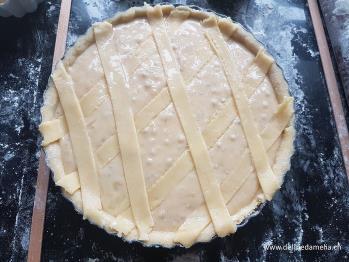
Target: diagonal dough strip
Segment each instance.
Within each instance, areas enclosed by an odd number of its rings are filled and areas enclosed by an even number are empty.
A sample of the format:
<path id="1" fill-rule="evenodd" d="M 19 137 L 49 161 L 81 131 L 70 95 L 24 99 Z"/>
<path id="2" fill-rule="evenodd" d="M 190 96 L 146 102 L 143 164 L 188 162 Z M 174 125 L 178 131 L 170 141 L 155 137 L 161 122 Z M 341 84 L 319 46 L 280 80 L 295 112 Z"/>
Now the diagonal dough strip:
<path id="1" fill-rule="evenodd" d="M 87 131 L 80 105 L 74 90 L 74 84 L 70 75 L 66 71 L 62 62 L 59 62 L 56 70 L 52 77 L 58 93 L 62 105 L 69 129 L 74 154 L 77 164 L 81 190 L 84 216 L 88 218 L 95 217 L 95 213 L 102 209 L 100 198 L 100 191 L 96 167 L 93 154 L 90 140 Z"/>
<path id="2" fill-rule="evenodd" d="M 176 233 L 174 241 L 182 244 L 187 247 L 191 246 L 195 241 L 201 232 L 211 221 L 206 207 L 203 205 L 195 210 L 185 221 L 181 226 Z M 286 97 L 271 120 L 261 133 L 261 137 L 266 148 L 269 150 L 275 141 L 279 138 L 283 131 L 287 126 L 293 114 L 293 99 L 289 97 Z M 246 182 L 250 175 L 254 174 L 253 170 L 250 170 L 250 158 L 248 150 L 247 148 L 243 153 L 235 168 L 228 177 L 223 180 L 221 184 L 221 190 L 226 204 L 229 202 L 242 185 Z M 245 176 L 239 176 L 238 173 L 249 174 Z"/>
<path id="3" fill-rule="evenodd" d="M 103 22 L 94 25 L 94 33 L 98 51 L 102 64 L 107 82 L 113 108 L 113 111 L 123 165 L 127 187 L 133 215 L 138 229 L 140 240 L 146 240 L 153 225 L 153 221 L 149 206 L 144 177 L 137 134 L 130 103 L 127 94 L 127 81 L 123 67 L 119 59 L 116 55 L 111 55 L 117 53 L 113 44 L 113 32 L 112 25 L 107 22 Z"/>
<path id="4" fill-rule="evenodd" d="M 194 168 L 192 159 L 189 151 L 185 151 L 163 175 L 148 189 L 149 202 L 152 210 L 156 208 L 166 197 L 177 184 Z M 234 124 L 236 119 L 238 119 L 236 106 L 233 100 L 228 100 L 223 108 L 215 116 L 210 122 L 203 132 L 203 137 L 206 143 L 209 148 L 213 147 L 217 141 L 225 132 L 230 126 Z M 255 78 L 249 78 L 250 72 L 254 72 L 256 64 L 261 64 L 265 68 L 269 68 L 274 61 L 267 56 L 262 49 L 254 59 L 254 63 L 250 64 L 245 70 L 246 74 L 244 80 L 244 85 L 246 89 L 247 96 L 251 98 L 265 78 L 265 75 Z M 120 223 L 127 224 L 127 227 L 124 227 L 122 233 L 126 235 L 134 228 L 134 224 L 126 221 L 132 220 L 132 215 L 130 209 L 126 210 L 117 217 L 117 221 Z M 268 70 L 262 71 L 266 73 Z"/>
<path id="5" fill-rule="evenodd" d="M 206 26 L 206 30 L 205 34 L 209 41 L 213 50 L 215 51 L 223 66 L 227 79 L 232 91 L 232 95 L 236 104 L 242 125 L 256 171 L 262 188 L 265 195 L 268 200 L 271 200 L 273 194 L 279 187 L 276 176 L 274 174 L 270 166 L 264 145 L 254 120 L 244 88 L 241 77 L 236 74 L 237 70 L 230 51 L 222 35 L 218 26 L 216 17 L 212 16 L 203 21 L 203 25 Z"/>
<path id="6" fill-rule="evenodd" d="M 161 7 L 148 7 L 147 14 L 149 22 L 153 30 L 153 34 L 162 62 L 167 79 L 170 94 L 188 142 L 191 154 L 196 170 L 205 201 L 211 217 L 216 231 L 219 236 L 224 236 L 237 230 L 231 219 L 220 190 L 219 185 L 215 177 L 211 161 L 208 153 L 208 149 L 197 125 L 189 104 L 188 99 L 185 93 L 184 85 L 184 81 L 180 71 L 179 66 L 172 49 L 165 29 Z"/>
<path id="7" fill-rule="evenodd" d="M 153 118 L 154 118 L 171 103 L 171 99 L 167 88 L 164 88 L 141 110 L 134 116 L 135 127 L 138 132 L 145 128 Z M 113 135 L 104 142 L 96 151 L 97 161 L 100 168 L 104 166 L 111 160 L 118 155 L 120 151 L 118 145 L 118 139 L 116 135 Z"/>
<path id="8" fill-rule="evenodd" d="M 57 185 L 62 187 L 70 194 L 72 194 L 77 191 L 80 187 L 79 176 L 77 172 L 74 172 L 67 174 L 61 178 L 56 182 Z"/>
<path id="9" fill-rule="evenodd" d="M 45 146 L 60 139 L 61 138 L 67 133 L 67 129 L 64 117 L 62 116 L 56 119 L 44 122 L 39 125 L 39 129 L 42 134 L 44 138 L 42 145 Z"/>

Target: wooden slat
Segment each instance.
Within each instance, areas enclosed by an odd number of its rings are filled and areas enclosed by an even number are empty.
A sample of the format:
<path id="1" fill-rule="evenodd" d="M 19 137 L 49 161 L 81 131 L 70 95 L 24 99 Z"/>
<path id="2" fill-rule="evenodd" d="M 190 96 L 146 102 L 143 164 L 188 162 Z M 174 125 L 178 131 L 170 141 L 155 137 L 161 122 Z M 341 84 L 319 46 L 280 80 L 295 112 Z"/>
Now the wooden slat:
<path id="1" fill-rule="evenodd" d="M 47 194 L 49 178 L 49 169 L 46 164 L 45 159 L 45 155 L 42 149 L 40 153 L 39 165 L 36 188 L 32 218 L 32 221 L 28 254 L 27 261 L 32 262 L 40 261 L 41 257 L 41 252 L 43 233 L 45 214 Z M 71 5 L 71 0 L 62 0 L 61 5 L 56 38 L 53 60 L 52 65 L 52 70 L 53 70 L 58 61 L 63 57 L 65 50 L 66 42 L 69 20 Z"/>
<path id="2" fill-rule="evenodd" d="M 43 149 L 41 149 L 39 163 L 38 175 L 37 180 L 35 197 L 32 217 L 32 221 L 30 237 L 28 257 L 28 261 L 33 262 L 40 261 L 42 241 L 43 225 L 44 225 L 45 211 L 47 195 L 47 191 L 49 178 L 49 169 L 46 164 Z"/>
<path id="3" fill-rule="evenodd" d="M 67 35 L 68 29 L 69 19 L 70 15 L 71 3 L 72 0 L 62 0 L 61 3 L 60 13 L 59 18 L 56 37 L 54 53 L 52 65 L 52 72 L 59 60 L 63 58 L 65 52 Z"/>
<path id="4" fill-rule="evenodd" d="M 349 139 L 348 130 L 343 109 L 340 95 L 337 83 L 337 81 L 330 54 L 328 45 L 322 21 L 318 4 L 316 0 L 308 0 L 308 3 L 312 20 L 317 41 L 318 45 L 323 68 L 326 82 L 329 94 L 336 125 L 341 147 L 346 172 L 349 179 Z"/>

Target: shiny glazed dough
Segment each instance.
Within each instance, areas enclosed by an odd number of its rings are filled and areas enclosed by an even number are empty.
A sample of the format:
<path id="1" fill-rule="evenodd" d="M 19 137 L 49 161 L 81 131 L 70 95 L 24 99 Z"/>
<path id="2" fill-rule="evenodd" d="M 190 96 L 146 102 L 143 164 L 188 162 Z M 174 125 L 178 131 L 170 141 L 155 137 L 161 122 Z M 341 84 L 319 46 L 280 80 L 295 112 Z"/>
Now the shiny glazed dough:
<path id="1" fill-rule="evenodd" d="M 234 232 L 234 228 L 262 202 L 270 198 L 281 185 L 283 176 L 289 167 L 289 160 L 293 150 L 293 104 L 281 72 L 272 59 L 253 38 L 240 27 L 229 20 L 184 7 L 162 6 L 152 7 L 147 6 L 131 9 L 110 20 L 112 38 L 101 42 L 97 49 L 98 35 L 92 29 L 75 44 L 52 76 L 59 75 L 65 70 L 72 83 L 73 91 L 82 121 L 80 126 L 92 154 L 84 153 L 96 170 L 92 191 L 87 190 L 90 184 L 83 183 L 93 172 L 89 168 L 88 175 L 82 174 L 87 167 L 80 162 L 82 149 L 76 149 L 76 144 L 83 143 L 73 133 L 70 111 L 56 90 L 65 90 L 64 81 L 51 81 L 45 96 L 45 104 L 42 108 L 42 122 L 40 129 L 43 135 L 48 164 L 54 173 L 54 180 L 62 188 L 65 195 L 86 218 L 109 232 L 119 234 L 129 240 L 138 240 L 148 245 L 156 244 L 170 247 L 178 243 L 188 247 L 196 242 L 209 241 L 216 233 L 217 228 L 212 222 L 215 212 L 227 211 L 226 221 L 235 227 L 226 227 L 219 235 L 225 235 Z M 239 76 L 240 91 L 244 97 L 242 114 L 249 114 L 249 130 L 259 133 L 252 144 L 246 138 L 246 126 L 240 125 L 241 101 L 236 102 L 227 73 Z M 207 35 L 207 31 L 216 30 L 229 55 L 229 62 L 234 65 L 230 71 L 210 42 L 214 42 L 215 34 Z M 106 68 L 105 64 L 115 69 L 122 78 L 115 87 L 124 87 L 117 95 L 122 95 L 124 100 L 112 99 L 111 88 L 111 70 Z M 256 161 L 270 167 L 273 176 L 272 181 L 264 177 L 263 183 L 272 183 L 271 187 L 260 187 L 260 178 L 255 169 Z M 102 205 L 94 204 L 97 212 L 85 213 L 85 207 L 91 212 L 85 192 L 91 192 L 91 198 Z M 257 143 L 265 152 L 265 158 L 251 155 L 251 146 Z M 138 162 L 139 168 L 130 172 L 124 165 L 132 159 Z M 132 119 L 115 118 L 119 105 Z M 217 185 L 218 195 L 210 193 L 213 184 Z M 199 142 L 188 142 L 201 135 Z M 166 48 L 161 46 L 163 36 L 166 41 Z M 201 166 L 205 167 L 202 174 L 197 171 Z M 126 124 L 117 129 L 123 120 Z M 107 53 L 100 55 L 104 47 Z M 161 30 L 156 27 L 160 21 Z M 155 19 L 155 24 L 148 20 Z"/>

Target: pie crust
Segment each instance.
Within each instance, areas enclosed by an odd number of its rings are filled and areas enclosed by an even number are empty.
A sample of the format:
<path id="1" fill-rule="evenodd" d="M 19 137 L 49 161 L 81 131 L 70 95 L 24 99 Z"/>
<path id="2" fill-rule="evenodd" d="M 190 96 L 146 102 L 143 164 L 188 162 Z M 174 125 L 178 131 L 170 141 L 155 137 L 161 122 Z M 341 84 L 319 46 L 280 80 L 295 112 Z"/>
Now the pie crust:
<path id="1" fill-rule="evenodd" d="M 147 5 L 129 9 L 107 21 L 95 24 L 75 44 L 56 67 L 49 82 L 41 110 L 42 116 L 41 131 L 48 164 L 52 171 L 55 183 L 62 188 L 63 193 L 83 216 L 91 222 L 130 241 L 136 240 L 148 245 L 158 245 L 169 247 L 179 244 L 188 247 L 195 243 L 208 241 L 216 235 L 223 237 L 236 231 L 236 226 L 252 213 L 260 203 L 270 200 L 277 189 L 281 186 L 285 172 L 289 169 L 294 137 L 293 118 L 293 101 L 280 69 L 257 41 L 239 25 L 226 18 L 219 17 L 214 14 L 182 6 L 160 5 L 153 7 Z"/>

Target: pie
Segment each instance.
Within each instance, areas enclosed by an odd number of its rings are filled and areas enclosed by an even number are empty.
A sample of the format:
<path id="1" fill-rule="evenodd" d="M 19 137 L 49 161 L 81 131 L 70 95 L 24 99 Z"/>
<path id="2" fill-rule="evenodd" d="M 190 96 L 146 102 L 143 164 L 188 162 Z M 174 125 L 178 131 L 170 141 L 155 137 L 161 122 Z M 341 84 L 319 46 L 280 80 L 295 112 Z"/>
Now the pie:
<path id="1" fill-rule="evenodd" d="M 237 225 L 250 215 L 260 203 L 270 200 L 282 184 L 284 174 L 289 169 L 294 137 L 293 116 L 293 101 L 281 71 L 272 58 L 254 38 L 239 25 L 217 15 L 183 6 L 159 5 L 154 7 L 146 5 L 119 14 L 109 20 L 95 24 L 82 36 L 57 65 L 50 79 L 41 110 L 42 115 L 41 132 L 48 165 L 52 169 L 54 182 L 62 188 L 63 193 L 86 219 L 109 232 L 121 236 L 130 241 L 139 241 L 147 245 L 158 245 L 169 247 L 179 244 L 188 247 L 195 243 L 208 241 L 216 235 L 223 237 L 236 231 Z"/>

